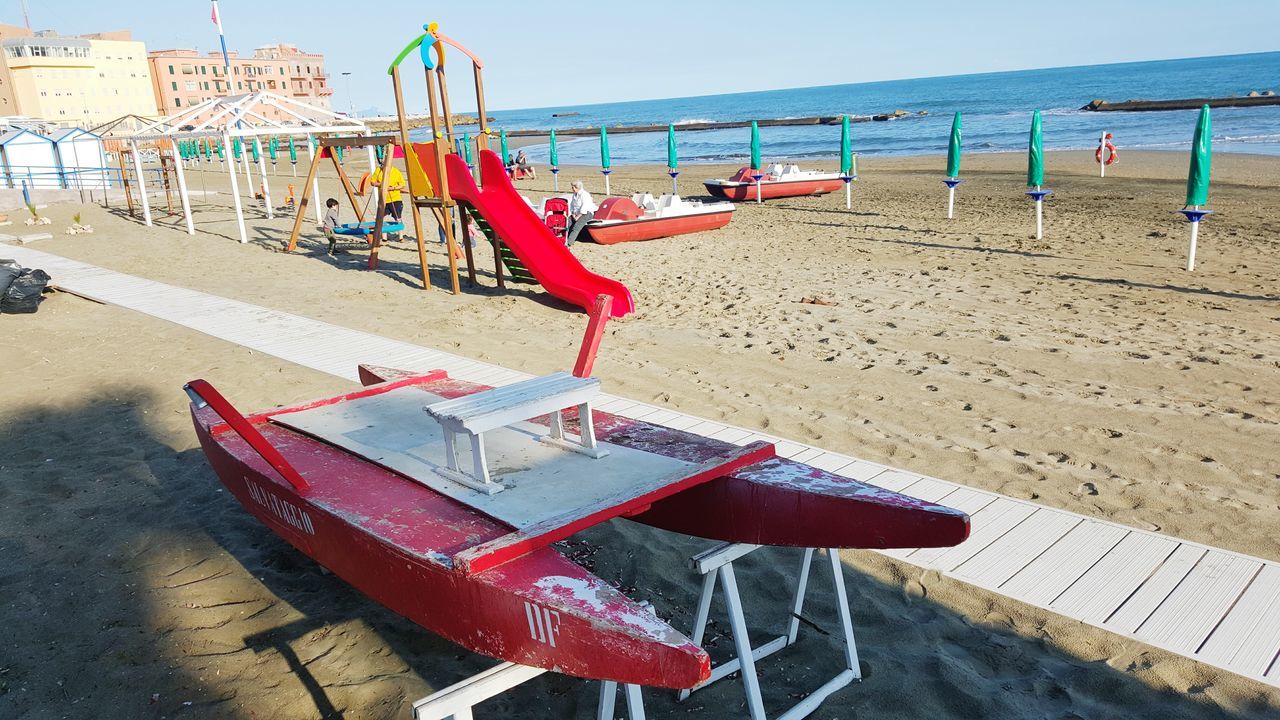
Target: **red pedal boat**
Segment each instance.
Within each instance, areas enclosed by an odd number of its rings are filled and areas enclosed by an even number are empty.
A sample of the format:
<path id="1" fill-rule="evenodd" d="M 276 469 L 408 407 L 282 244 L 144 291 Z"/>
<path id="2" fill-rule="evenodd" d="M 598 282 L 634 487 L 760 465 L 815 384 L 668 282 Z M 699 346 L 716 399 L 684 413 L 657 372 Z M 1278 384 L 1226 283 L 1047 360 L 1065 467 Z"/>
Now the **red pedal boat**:
<path id="1" fill-rule="evenodd" d="M 246 509 L 286 541 L 392 611 L 471 650 L 497 658 L 582 677 L 670 688 L 690 688 L 710 675 L 707 654 L 651 612 L 558 553 L 549 543 L 615 516 L 719 540 L 813 547 L 875 548 L 952 546 L 968 537 L 966 514 L 775 457 L 772 445 L 757 443 L 743 447 L 594 410 L 595 437 L 615 458 L 613 464 L 532 441 L 554 421 L 544 416 L 487 433 L 490 455 L 507 471 L 502 491 L 489 494 L 450 482 L 429 459 L 442 430 L 426 414 L 468 399 L 488 398 L 501 391 L 448 378 L 443 371 L 419 374 L 361 366 L 366 389 L 244 417 L 207 383 L 198 379 L 187 384 L 197 436 L 218 477 Z M 579 432 L 576 411 L 561 413 L 566 431 Z"/>
<path id="2" fill-rule="evenodd" d="M 763 199 L 815 195 L 822 195 L 839 189 L 844 183 L 840 173 L 826 173 L 814 171 L 802 171 L 795 165 L 783 166 L 775 163 L 768 171 L 759 171 L 745 166 L 729 179 L 716 179 L 703 181 L 708 192 L 714 196 L 734 201 L 757 200 L 757 194 Z M 762 174 L 759 184 L 752 177 L 756 174 Z"/>
<path id="3" fill-rule="evenodd" d="M 623 242 L 648 240 L 716 229 L 728 225 L 735 207 L 729 202 L 711 203 L 683 200 L 678 195 L 666 194 L 655 200 L 651 194 L 641 193 L 629 198 L 612 196 L 603 201 L 586 228 L 591 239 L 600 244 L 614 244 Z"/>

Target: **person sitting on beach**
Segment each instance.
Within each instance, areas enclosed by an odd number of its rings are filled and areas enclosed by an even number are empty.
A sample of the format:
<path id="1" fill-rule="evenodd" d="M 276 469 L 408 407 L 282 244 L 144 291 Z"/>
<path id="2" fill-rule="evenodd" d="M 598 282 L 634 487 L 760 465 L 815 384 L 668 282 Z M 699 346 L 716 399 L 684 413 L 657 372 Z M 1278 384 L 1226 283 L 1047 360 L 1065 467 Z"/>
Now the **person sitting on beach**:
<path id="1" fill-rule="evenodd" d="M 505 168 L 508 175 L 514 179 L 515 160 L 512 155 L 508 154 L 505 163 Z"/>
<path id="2" fill-rule="evenodd" d="M 322 228 L 329 245 L 328 252 L 328 256 L 333 256 L 337 253 L 336 248 L 336 228 L 339 223 L 339 202 L 334 198 L 328 198 L 325 202 L 326 210 L 323 220 Z"/>
<path id="3" fill-rule="evenodd" d="M 515 159 L 516 170 L 521 173 L 526 174 L 532 179 L 536 179 L 536 171 L 530 163 L 523 149 L 520 149 Z"/>
<path id="4" fill-rule="evenodd" d="M 384 199 L 384 206 L 385 222 L 391 223 L 402 224 L 403 206 L 402 191 L 406 186 L 404 176 L 398 168 L 392 165 L 386 175 L 386 195 Z M 370 176 L 370 187 L 379 187 L 383 179 L 383 173 L 382 168 L 378 166 Z M 400 233 L 394 233 L 395 237 L 388 236 L 388 240 L 400 240 Z"/>
<path id="5" fill-rule="evenodd" d="M 569 210 L 570 219 L 569 228 L 566 234 L 566 245 L 570 246 L 574 244 L 578 235 L 585 227 L 588 222 L 593 219 L 594 213 L 598 208 L 589 192 L 585 191 L 582 181 L 576 179 L 571 186 L 573 194 L 570 201 Z"/>

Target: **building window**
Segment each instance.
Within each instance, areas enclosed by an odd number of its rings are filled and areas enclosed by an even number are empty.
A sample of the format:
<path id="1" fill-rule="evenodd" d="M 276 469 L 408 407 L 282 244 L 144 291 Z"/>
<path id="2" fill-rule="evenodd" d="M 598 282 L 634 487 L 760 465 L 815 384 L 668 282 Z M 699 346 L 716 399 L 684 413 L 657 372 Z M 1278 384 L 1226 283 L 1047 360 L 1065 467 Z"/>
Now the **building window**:
<path id="1" fill-rule="evenodd" d="M 168 71 L 170 75 L 175 74 L 174 66 L 172 65 L 168 65 Z"/>
<path id="2" fill-rule="evenodd" d="M 200 73 L 203 75 L 207 74 L 207 66 L 200 66 Z"/>
<path id="3" fill-rule="evenodd" d="M 178 89 L 176 81 L 172 82 L 171 83 L 172 89 L 173 91 L 177 91 Z"/>
<path id="4" fill-rule="evenodd" d="M 237 81 L 237 89 L 243 89 L 243 85 L 242 82 L 238 81 Z"/>
<path id="5" fill-rule="evenodd" d="M 175 105 L 175 107 L 179 107 L 181 106 L 181 102 L 180 98 L 176 98 L 174 99 Z"/>

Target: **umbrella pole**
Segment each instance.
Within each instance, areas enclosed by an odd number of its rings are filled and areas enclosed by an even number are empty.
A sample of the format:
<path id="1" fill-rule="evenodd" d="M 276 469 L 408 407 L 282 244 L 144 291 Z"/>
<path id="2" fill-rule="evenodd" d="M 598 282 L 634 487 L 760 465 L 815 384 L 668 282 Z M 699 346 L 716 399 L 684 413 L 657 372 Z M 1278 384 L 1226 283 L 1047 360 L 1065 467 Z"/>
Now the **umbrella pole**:
<path id="1" fill-rule="evenodd" d="M 1102 130 L 1100 140 L 1098 160 L 1100 171 L 1100 178 L 1105 178 L 1106 156 L 1106 132 Z"/>
<path id="2" fill-rule="evenodd" d="M 1037 240 L 1043 239 L 1043 221 L 1042 214 L 1043 200 L 1042 196 L 1037 196 L 1035 201 L 1036 203 L 1036 236 Z M 1036 186 L 1037 193 L 1041 190 L 1040 186 Z"/>
<path id="3" fill-rule="evenodd" d="M 951 186 L 948 190 L 947 219 L 953 219 L 954 215 L 954 207 L 955 187 Z"/>
<path id="4" fill-rule="evenodd" d="M 678 185 L 677 176 L 679 175 L 679 171 L 670 168 L 668 173 L 672 179 L 673 185 L 673 193 L 671 194 L 678 196 Z"/>
<path id="5" fill-rule="evenodd" d="M 604 177 L 605 189 L 605 197 L 611 196 L 610 184 L 610 180 L 609 176 L 611 172 L 609 169 L 602 169 L 602 173 Z"/>
<path id="6" fill-rule="evenodd" d="M 551 169 L 551 173 L 553 174 L 554 192 L 559 192 L 558 181 L 558 176 L 559 168 L 554 166 Z"/>
<path id="7" fill-rule="evenodd" d="M 1192 222 L 1190 229 L 1190 240 L 1187 267 L 1187 271 L 1194 271 L 1199 222 Z"/>
<path id="8" fill-rule="evenodd" d="M 847 181 L 845 184 L 846 194 L 846 209 L 851 211 L 851 181 Z"/>

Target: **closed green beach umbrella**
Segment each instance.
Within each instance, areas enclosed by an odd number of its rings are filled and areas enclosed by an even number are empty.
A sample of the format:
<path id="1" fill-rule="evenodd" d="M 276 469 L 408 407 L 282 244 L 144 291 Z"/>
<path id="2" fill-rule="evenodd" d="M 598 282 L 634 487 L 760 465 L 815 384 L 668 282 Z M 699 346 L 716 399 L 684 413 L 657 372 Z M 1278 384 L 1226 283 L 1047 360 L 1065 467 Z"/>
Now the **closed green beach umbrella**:
<path id="1" fill-rule="evenodd" d="M 958 177 L 960 173 L 961 157 L 961 136 L 962 120 L 960 112 L 956 112 L 953 119 L 950 136 L 948 149 L 946 174 L 948 178 L 954 178 Z"/>
<path id="2" fill-rule="evenodd" d="M 297 163 L 297 151 L 296 144 L 294 138 L 290 138 L 288 142 L 289 142 L 289 154 L 291 163 Z"/>
<path id="3" fill-rule="evenodd" d="M 1036 110 L 1033 115 L 1029 138 L 1028 153 L 1028 170 L 1026 183 L 1028 187 L 1041 187 L 1044 183 L 1044 166 L 1042 132 L 1042 124 L 1040 111 Z"/>
<path id="4" fill-rule="evenodd" d="M 556 131 L 553 128 L 550 132 L 549 141 L 549 163 L 553 168 L 558 167 L 559 163 Z"/>
<path id="5" fill-rule="evenodd" d="M 1201 206 L 1207 204 L 1210 181 L 1211 155 L 1211 130 L 1210 109 L 1207 104 L 1202 106 L 1194 133 L 1192 143 L 1185 205 L 1191 207 Z"/>
<path id="6" fill-rule="evenodd" d="M 216 151 L 220 161 L 225 159 L 225 150 L 223 144 L 221 140 L 219 140 L 216 145 Z"/>
<path id="7" fill-rule="evenodd" d="M 753 120 L 751 124 L 750 164 L 751 169 L 757 170 L 761 168 L 761 151 L 760 144 L 759 129 L 757 121 Z"/>
<path id="8" fill-rule="evenodd" d="M 279 139 L 276 137 L 272 137 L 269 142 L 268 146 L 269 156 L 274 165 L 275 161 L 276 163 L 279 144 Z"/>
<path id="9" fill-rule="evenodd" d="M 254 163 L 258 163 L 260 159 L 259 150 L 259 143 L 255 141 L 256 142 L 251 143 L 250 146 L 251 156 Z"/>
<path id="10" fill-rule="evenodd" d="M 500 140 L 501 158 L 504 164 L 506 163 L 509 155 L 508 143 L 505 129 L 503 129 L 500 134 Z"/>
<path id="11" fill-rule="evenodd" d="M 472 166 L 471 140 L 468 134 L 464 134 L 462 141 L 463 157 L 468 166 Z"/>
<path id="12" fill-rule="evenodd" d="M 242 140 L 238 137 L 232 138 L 232 148 L 233 154 L 236 160 L 239 160 L 241 158 L 242 150 Z"/>
<path id="13" fill-rule="evenodd" d="M 611 162 L 608 139 L 607 128 L 602 126 L 600 134 L 600 144 L 601 166 L 604 170 L 608 170 L 611 166 Z"/>
<path id="14" fill-rule="evenodd" d="M 674 125 L 670 123 L 668 127 L 667 146 L 667 166 L 670 170 L 674 170 L 678 168 L 678 160 L 676 140 Z"/>
<path id="15" fill-rule="evenodd" d="M 211 145 L 213 144 L 208 140 L 203 140 L 203 145 L 204 153 L 206 162 L 211 162 L 212 150 Z"/>
<path id="16" fill-rule="evenodd" d="M 842 175 L 849 176 L 852 170 L 852 160 L 851 139 L 850 122 L 849 117 L 846 115 L 842 117 L 841 130 L 840 153 L 840 172 Z"/>

